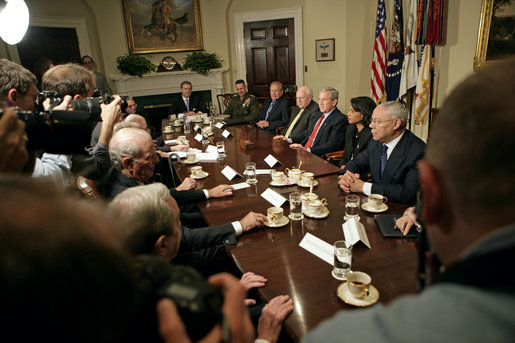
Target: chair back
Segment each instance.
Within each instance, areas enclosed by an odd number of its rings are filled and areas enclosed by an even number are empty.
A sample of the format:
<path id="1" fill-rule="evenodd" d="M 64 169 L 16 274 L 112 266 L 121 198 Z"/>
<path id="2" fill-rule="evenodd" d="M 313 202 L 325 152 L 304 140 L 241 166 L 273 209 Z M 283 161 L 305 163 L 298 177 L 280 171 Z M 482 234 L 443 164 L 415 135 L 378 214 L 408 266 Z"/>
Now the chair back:
<path id="1" fill-rule="evenodd" d="M 93 180 L 83 177 L 84 176 L 79 176 L 76 181 L 76 186 L 77 188 L 85 198 L 93 200 L 100 198 L 101 198 L 101 194 L 94 182 Z"/>
<path id="2" fill-rule="evenodd" d="M 223 94 L 219 94 L 217 95 L 217 99 L 220 111 L 220 114 L 222 114 L 229 105 L 232 97 L 238 93 L 225 93 Z"/>

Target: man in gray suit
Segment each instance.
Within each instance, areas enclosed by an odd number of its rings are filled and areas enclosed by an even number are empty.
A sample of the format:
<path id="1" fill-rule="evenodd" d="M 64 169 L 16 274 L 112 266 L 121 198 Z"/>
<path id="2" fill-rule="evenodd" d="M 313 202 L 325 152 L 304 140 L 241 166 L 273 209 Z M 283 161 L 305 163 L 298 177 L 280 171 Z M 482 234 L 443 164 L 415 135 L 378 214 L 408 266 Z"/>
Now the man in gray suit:
<path id="1" fill-rule="evenodd" d="M 296 96 L 297 107 L 293 110 L 287 127 L 282 130 L 280 134 L 275 136 L 273 140 L 286 140 L 292 136 L 298 135 L 307 130 L 313 116 L 319 109 L 318 104 L 313 99 L 313 92 L 311 88 L 306 86 L 297 89 Z"/>

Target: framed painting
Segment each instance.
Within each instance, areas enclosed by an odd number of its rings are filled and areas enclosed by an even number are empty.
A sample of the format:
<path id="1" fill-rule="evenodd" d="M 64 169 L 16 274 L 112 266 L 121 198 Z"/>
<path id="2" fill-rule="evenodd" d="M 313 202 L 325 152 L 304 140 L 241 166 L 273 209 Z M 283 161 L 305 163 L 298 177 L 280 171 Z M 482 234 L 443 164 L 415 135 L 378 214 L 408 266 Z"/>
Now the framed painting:
<path id="1" fill-rule="evenodd" d="M 474 58 L 474 70 L 478 70 L 483 65 L 509 57 L 515 56 L 515 4 L 510 0 L 482 0 L 481 14 L 476 51 Z"/>
<path id="2" fill-rule="evenodd" d="M 317 62 L 326 61 L 334 61 L 335 59 L 335 41 L 334 37 L 329 39 L 320 39 L 316 40 L 316 60 Z"/>
<path id="3" fill-rule="evenodd" d="M 201 25 L 199 4 L 199 0 L 123 0 L 123 6 L 129 50 L 131 54 L 203 50 Z"/>

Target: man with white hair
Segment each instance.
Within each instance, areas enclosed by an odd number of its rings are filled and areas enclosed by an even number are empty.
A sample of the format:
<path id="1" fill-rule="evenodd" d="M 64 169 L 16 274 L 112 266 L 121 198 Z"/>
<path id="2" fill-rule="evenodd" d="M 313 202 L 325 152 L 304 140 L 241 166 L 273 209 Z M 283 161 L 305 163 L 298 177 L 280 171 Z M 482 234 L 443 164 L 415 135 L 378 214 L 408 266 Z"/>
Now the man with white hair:
<path id="1" fill-rule="evenodd" d="M 411 132 L 406 130 L 407 116 L 407 109 L 399 102 L 391 101 L 379 105 L 373 110 L 370 126 L 373 140 L 369 144 L 366 150 L 362 152 L 345 166 L 339 177 L 339 185 L 346 192 L 356 192 L 368 195 L 375 193 L 384 195 L 391 201 L 410 204 L 415 202 L 416 194 L 420 187 L 420 183 L 417 168 L 417 162 L 424 157 L 425 143 Z M 361 178 L 365 176 L 371 172 L 371 182 L 364 182 Z"/>

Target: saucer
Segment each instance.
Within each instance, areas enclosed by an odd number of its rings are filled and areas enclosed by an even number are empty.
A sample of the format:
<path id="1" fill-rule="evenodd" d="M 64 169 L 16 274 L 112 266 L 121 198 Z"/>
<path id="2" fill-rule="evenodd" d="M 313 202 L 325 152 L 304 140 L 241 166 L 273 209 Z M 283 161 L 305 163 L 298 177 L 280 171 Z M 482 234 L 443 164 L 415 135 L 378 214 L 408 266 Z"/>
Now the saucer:
<path id="1" fill-rule="evenodd" d="M 308 188 L 312 185 L 305 183 L 304 184 L 301 180 L 297 182 L 297 185 L 301 187 L 306 187 Z M 312 184 L 313 187 L 315 187 L 319 184 L 318 180 L 314 180 Z"/>
<path id="2" fill-rule="evenodd" d="M 368 205 L 368 202 L 364 202 L 363 204 L 362 202 L 361 208 L 366 211 L 374 213 L 379 213 L 384 212 L 388 210 L 388 206 L 387 205 L 383 203 L 380 207 L 376 208 L 373 208 Z"/>
<path id="3" fill-rule="evenodd" d="M 328 216 L 330 212 L 327 208 L 326 206 L 323 206 L 320 213 L 316 215 L 311 214 L 307 211 L 303 211 L 303 214 L 307 216 L 307 217 L 320 219 L 328 217 Z"/>
<path id="4" fill-rule="evenodd" d="M 276 224 L 269 221 L 264 223 L 266 224 L 265 225 L 272 228 L 276 228 L 284 226 L 289 223 L 290 220 L 289 219 L 287 216 L 282 216 L 283 220 L 280 222 Z"/>
<path id="5" fill-rule="evenodd" d="M 202 176 L 193 176 L 193 174 L 190 174 L 190 177 L 196 180 L 203 179 L 207 177 L 208 175 L 209 177 L 209 173 L 205 172 L 204 171 Z"/>
<path id="6" fill-rule="evenodd" d="M 272 180 L 269 184 L 269 185 L 274 186 L 280 187 L 283 186 L 287 186 L 294 185 L 294 183 L 290 183 L 289 181 L 276 182 Z"/>
<path id="7" fill-rule="evenodd" d="M 358 307 L 366 307 L 375 304 L 379 299 L 379 291 L 372 285 L 369 286 L 369 294 L 362 299 L 358 299 L 353 296 L 348 289 L 346 281 L 338 287 L 337 292 L 338 297 L 343 300 L 347 304 Z"/>
<path id="8" fill-rule="evenodd" d="M 184 160 L 184 163 L 187 164 L 195 164 L 199 162 L 201 160 L 198 158 L 196 158 L 195 161 L 190 161 Z"/>
<path id="9" fill-rule="evenodd" d="M 171 130 L 172 131 L 164 131 L 161 133 L 166 134 L 171 134 L 175 132 Z"/>

